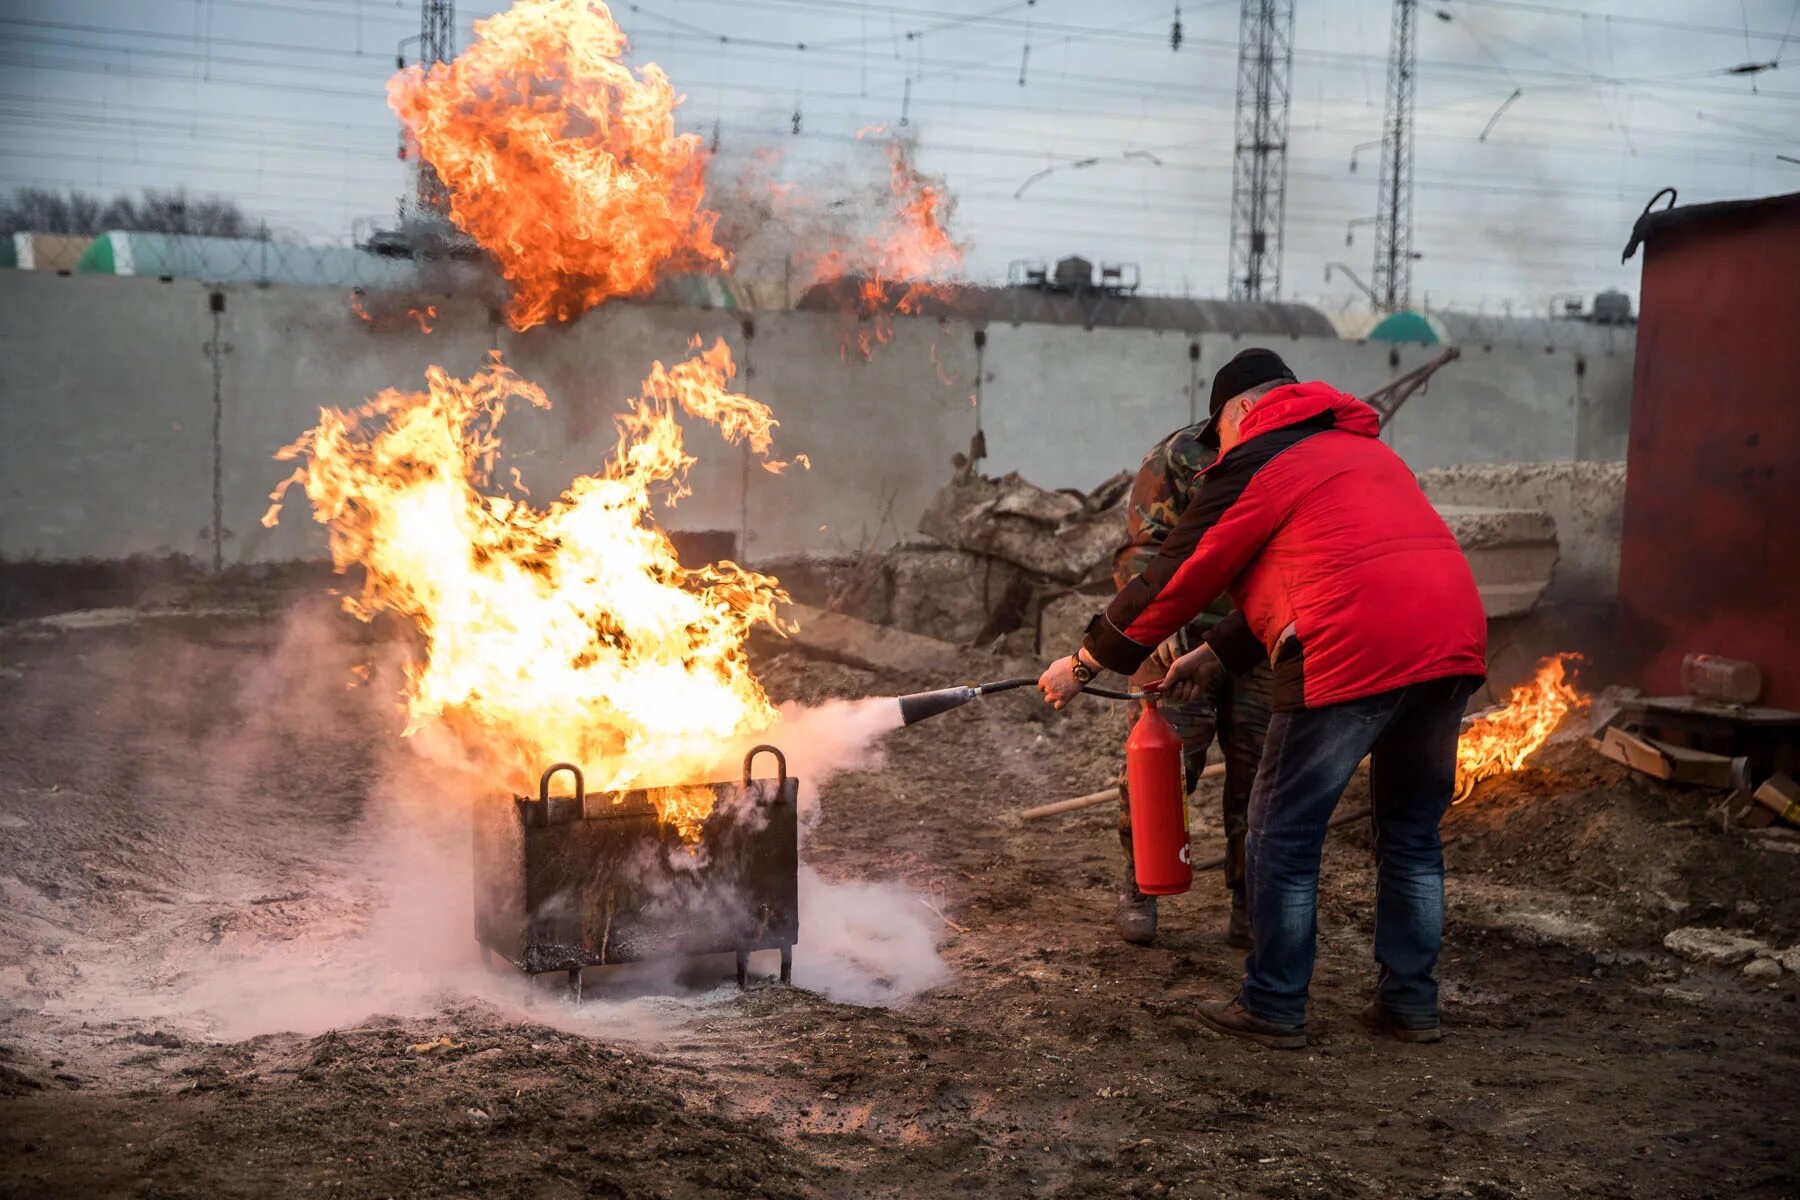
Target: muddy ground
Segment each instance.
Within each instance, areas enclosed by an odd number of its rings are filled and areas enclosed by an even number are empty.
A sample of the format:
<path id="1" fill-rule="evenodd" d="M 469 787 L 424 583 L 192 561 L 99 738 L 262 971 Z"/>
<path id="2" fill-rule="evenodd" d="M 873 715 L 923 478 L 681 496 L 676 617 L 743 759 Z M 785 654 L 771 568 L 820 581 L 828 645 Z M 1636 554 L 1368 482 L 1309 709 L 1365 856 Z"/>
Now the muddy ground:
<path id="1" fill-rule="evenodd" d="M 1181 1196 L 1791 1196 L 1800 1193 L 1800 976 L 1758 981 L 1668 955 L 1661 937 L 1684 924 L 1732 927 L 1784 948 L 1800 937 L 1800 854 L 1719 827 L 1710 795 L 1645 782 L 1568 741 L 1452 811 L 1443 1043 L 1415 1048 L 1371 1037 L 1354 1018 L 1371 991 L 1369 840 L 1358 827 L 1335 832 L 1326 859 L 1310 1048 L 1283 1054 L 1215 1037 L 1191 1015 L 1195 1000 L 1230 993 L 1241 961 L 1222 941 L 1227 897 L 1214 878 L 1168 903 L 1154 948 L 1123 946 L 1109 925 L 1120 858 L 1109 809 L 1022 824 L 1015 810 L 1108 785 L 1122 725 L 1096 701 L 1059 718 L 1019 693 L 887 736 L 887 764 L 830 779 L 805 856 L 828 879 L 899 882 L 938 938 L 946 975 L 907 1004 L 863 1007 L 765 983 L 739 994 L 715 962 L 676 980 L 624 982 L 574 1014 L 551 991 L 480 985 L 454 882 L 411 932 L 387 928 L 385 888 L 427 888 L 465 852 L 454 837 L 408 833 L 419 810 L 384 804 L 398 774 L 431 784 L 433 768 L 407 769 L 389 692 L 344 686 L 351 666 L 380 660 L 382 644 L 320 644 L 280 618 L 285 602 L 198 618 L 13 624 L 0 642 L 0 1195 L 261 1196 Z M 761 663 L 777 697 L 878 696 L 946 681 L 879 677 L 788 653 Z M 1207 852 L 1220 838 L 1211 784 L 1195 804 L 1196 842 Z M 345 972 L 372 988 L 365 1007 L 344 1007 Z M 335 990 L 332 1030 L 305 1029 Z"/>

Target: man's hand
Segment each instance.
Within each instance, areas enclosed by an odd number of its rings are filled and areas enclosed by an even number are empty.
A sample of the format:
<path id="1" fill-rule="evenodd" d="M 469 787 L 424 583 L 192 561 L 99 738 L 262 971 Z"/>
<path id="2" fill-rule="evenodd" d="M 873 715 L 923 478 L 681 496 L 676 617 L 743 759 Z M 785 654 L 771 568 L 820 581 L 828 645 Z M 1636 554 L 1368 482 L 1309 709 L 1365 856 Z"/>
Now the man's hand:
<path id="1" fill-rule="evenodd" d="M 1064 656 L 1053 661 L 1040 677 L 1038 684 L 1048 703 L 1059 710 L 1083 690 L 1083 684 L 1074 675 L 1074 661 L 1072 656 Z M 1082 661 L 1089 666 L 1095 666 L 1084 657 Z"/>
<path id="2" fill-rule="evenodd" d="M 1176 659 L 1164 677 L 1162 693 L 1164 698 L 1179 703 L 1191 703 L 1202 698 L 1218 675 L 1224 670 L 1223 665 L 1209 646 L 1204 645 Z"/>

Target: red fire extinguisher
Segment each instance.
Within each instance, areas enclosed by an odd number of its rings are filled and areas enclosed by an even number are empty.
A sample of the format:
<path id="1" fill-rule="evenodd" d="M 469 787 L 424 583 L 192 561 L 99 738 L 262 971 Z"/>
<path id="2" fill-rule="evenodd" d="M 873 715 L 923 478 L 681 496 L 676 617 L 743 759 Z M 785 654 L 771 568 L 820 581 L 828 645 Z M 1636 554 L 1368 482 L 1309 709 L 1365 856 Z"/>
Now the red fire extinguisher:
<path id="1" fill-rule="evenodd" d="M 1138 889 L 1149 896 L 1183 893 L 1191 887 L 1192 874 L 1182 773 L 1182 743 L 1173 728 L 1158 710 L 1155 696 L 1146 698 L 1127 742 L 1127 774 L 1132 832 L 1132 854 Z"/>

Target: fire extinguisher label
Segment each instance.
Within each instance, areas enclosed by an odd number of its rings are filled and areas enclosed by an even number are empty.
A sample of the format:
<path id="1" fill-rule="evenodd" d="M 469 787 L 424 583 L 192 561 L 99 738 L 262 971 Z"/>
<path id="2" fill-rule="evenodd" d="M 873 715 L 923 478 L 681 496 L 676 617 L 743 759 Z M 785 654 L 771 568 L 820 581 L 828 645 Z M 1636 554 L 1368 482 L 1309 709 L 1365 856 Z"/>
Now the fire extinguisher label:
<path id="1" fill-rule="evenodd" d="M 1189 845 L 1184 843 L 1181 847 L 1178 853 L 1178 860 L 1185 865 L 1190 864 L 1190 849 Z"/>

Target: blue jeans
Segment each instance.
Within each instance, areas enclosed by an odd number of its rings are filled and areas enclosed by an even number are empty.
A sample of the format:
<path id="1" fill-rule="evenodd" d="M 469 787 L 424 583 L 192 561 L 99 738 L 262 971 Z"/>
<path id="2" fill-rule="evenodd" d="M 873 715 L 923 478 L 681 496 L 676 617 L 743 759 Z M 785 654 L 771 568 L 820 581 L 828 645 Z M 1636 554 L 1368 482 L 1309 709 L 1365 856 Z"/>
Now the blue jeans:
<path id="1" fill-rule="evenodd" d="M 1436 1015 L 1438 998 L 1434 970 L 1441 944 L 1444 902 L 1442 845 L 1438 825 L 1453 796 L 1457 739 L 1464 706 L 1480 680 L 1458 676 L 1416 684 L 1332 706 L 1273 713 L 1251 800 L 1247 851 L 1248 897 L 1255 944 L 1247 956 L 1240 1000 L 1248 1011 L 1267 1020 L 1292 1026 L 1304 1023 L 1315 954 L 1317 882 L 1327 823 L 1360 759 L 1370 754 L 1373 818 L 1378 875 L 1374 951 L 1379 966 L 1378 995 L 1383 1007 L 1396 1014 Z"/>

